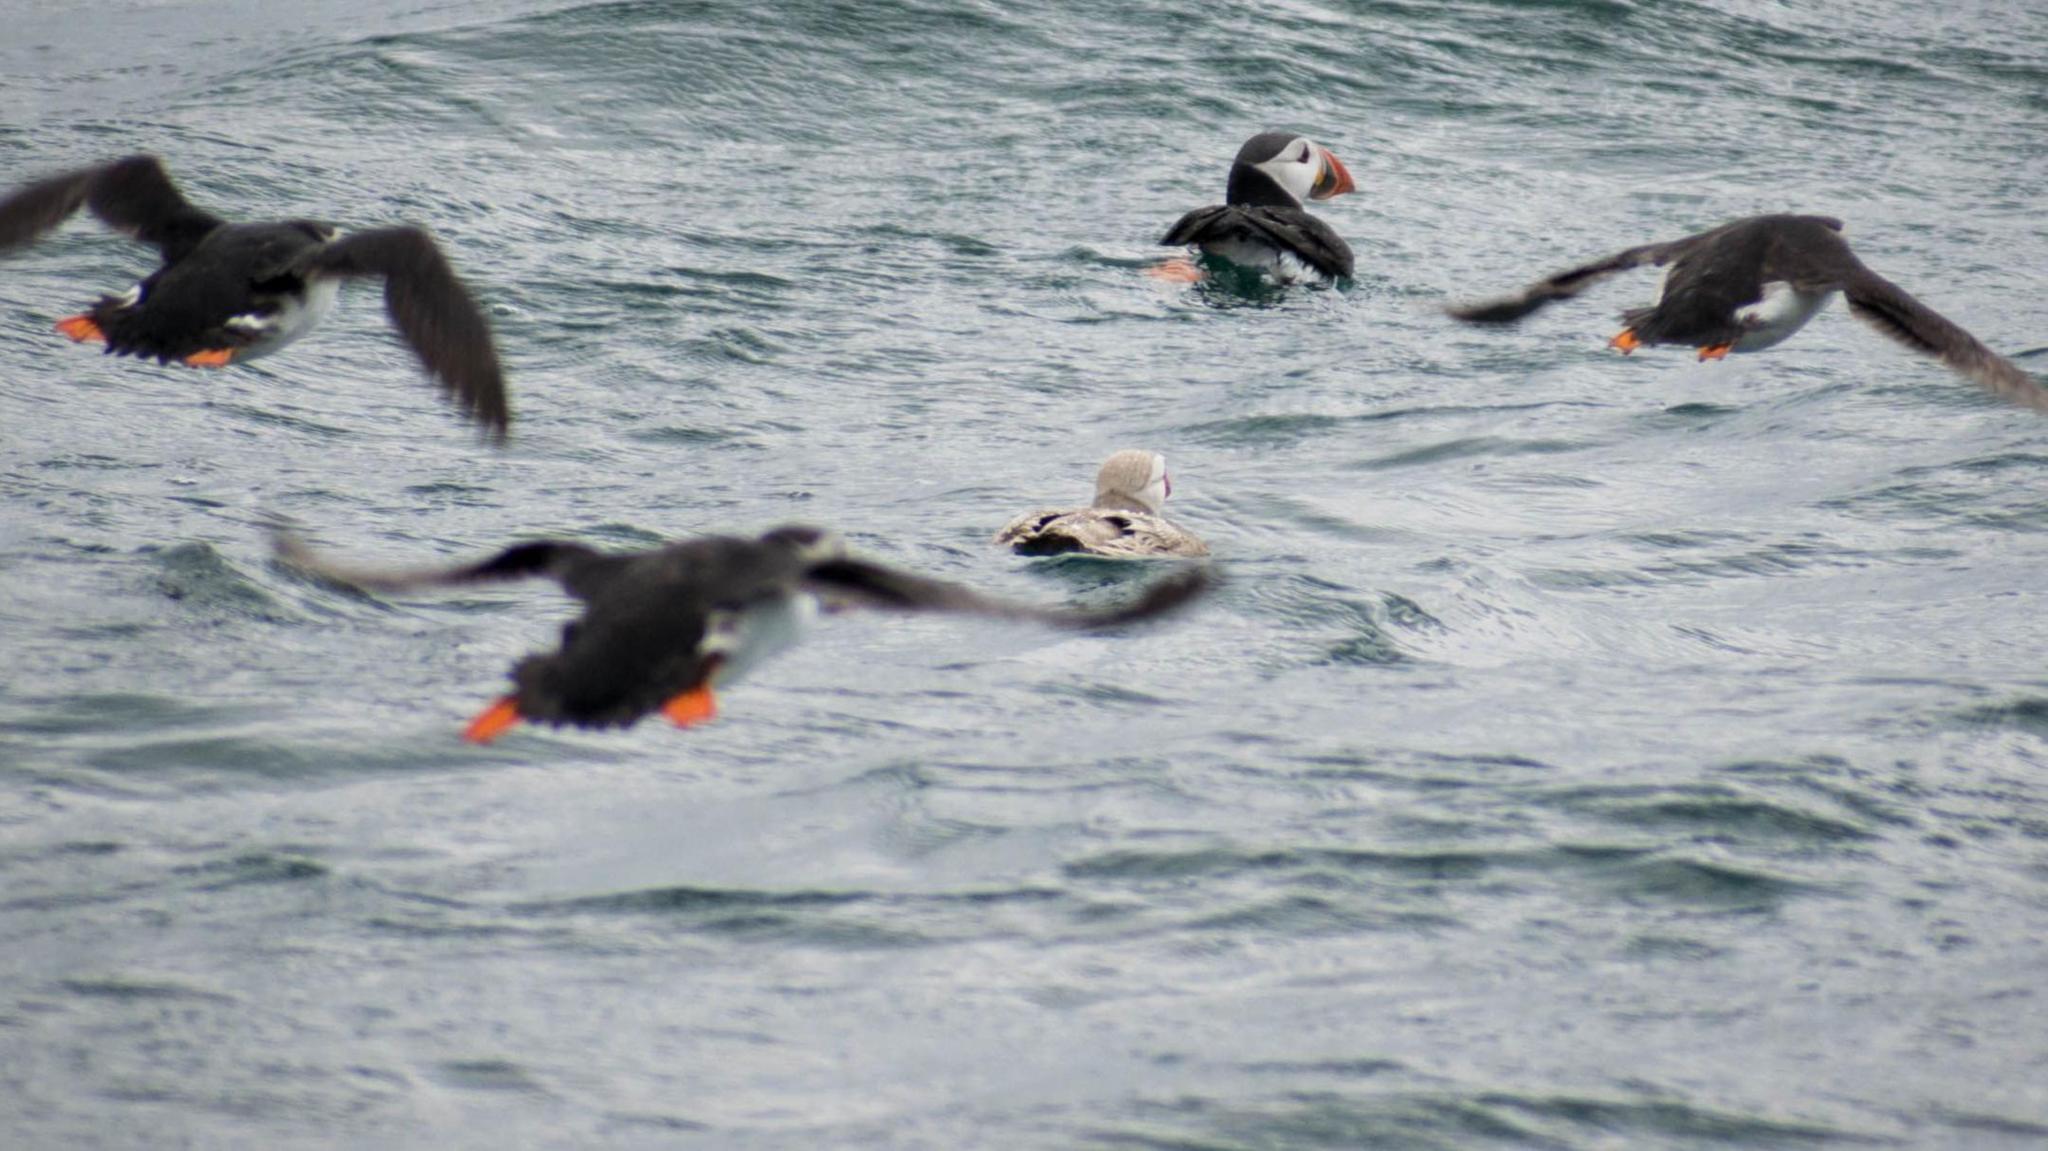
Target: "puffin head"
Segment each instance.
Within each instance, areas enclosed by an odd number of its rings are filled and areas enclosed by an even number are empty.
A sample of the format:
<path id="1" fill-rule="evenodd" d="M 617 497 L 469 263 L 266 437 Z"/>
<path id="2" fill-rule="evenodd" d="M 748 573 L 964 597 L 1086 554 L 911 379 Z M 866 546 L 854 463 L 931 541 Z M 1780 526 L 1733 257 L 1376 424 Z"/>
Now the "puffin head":
<path id="1" fill-rule="evenodd" d="M 1265 132 L 1252 137 L 1239 149 L 1230 174 L 1227 203 L 1299 207 L 1304 200 L 1323 200 L 1355 190 L 1355 185 L 1348 171 L 1333 153 L 1305 137 L 1285 132 Z"/>
<path id="2" fill-rule="evenodd" d="M 1172 491 L 1164 455 L 1144 450 L 1123 450 L 1112 455 L 1102 465 L 1097 475 L 1095 503 L 1098 507 L 1134 507 L 1158 516 Z"/>

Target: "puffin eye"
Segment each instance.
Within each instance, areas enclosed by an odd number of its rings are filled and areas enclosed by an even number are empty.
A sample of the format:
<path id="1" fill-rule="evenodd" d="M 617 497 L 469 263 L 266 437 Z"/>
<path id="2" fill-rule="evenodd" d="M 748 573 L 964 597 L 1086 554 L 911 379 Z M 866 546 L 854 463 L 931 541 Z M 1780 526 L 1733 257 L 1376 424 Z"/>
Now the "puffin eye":
<path id="1" fill-rule="evenodd" d="M 1307 163 L 1310 159 L 1311 151 L 1308 145 L 1304 142 L 1296 162 Z"/>

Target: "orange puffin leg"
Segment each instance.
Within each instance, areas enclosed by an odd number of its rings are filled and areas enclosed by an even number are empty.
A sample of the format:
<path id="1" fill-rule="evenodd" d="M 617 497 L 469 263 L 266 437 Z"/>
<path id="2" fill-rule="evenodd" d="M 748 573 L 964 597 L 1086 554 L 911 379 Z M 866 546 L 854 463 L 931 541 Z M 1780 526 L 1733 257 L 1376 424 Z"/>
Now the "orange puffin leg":
<path id="1" fill-rule="evenodd" d="M 521 718 L 515 697 L 509 695 L 500 697 L 474 718 L 462 733 L 462 738 L 468 742 L 481 744 L 489 742 L 519 722 Z"/>
<path id="2" fill-rule="evenodd" d="M 61 319 L 54 325 L 57 330 L 75 342 L 105 342 L 105 334 L 96 322 L 88 314 L 80 314 Z"/>
<path id="3" fill-rule="evenodd" d="M 1625 355 L 1629 354 L 1641 346 L 1641 342 L 1632 329 L 1624 329 L 1609 340 L 1608 346 L 1619 350 Z"/>
<path id="4" fill-rule="evenodd" d="M 1725 359 L 1735 346 L 1731 343 L 1706 346 L 1700 347 L 1697 359 L 1702 362 Z"/>
<path id="5" fill-rule="evenodd" d="M 706 683 L 674 696 L 661 707 L 661 713 L 678 727 L 685 728 L 715 718 L 716 714 L 715 699 L 711 687 Z"/>
<path id="6" fill-rule="evenodd" d="M 187 355 L 182 361 L 185 365 L 193 367 L 220 367 L 230 363 L 235 353 L 235 349 L 207 349 Z"/>
<path id="7" fill-rule="evenodd" d="M 1176 257 L 1146 268 L 1145 275 L 1163 281 L 1179 283 L 1199 283 L 1204 277 L 1204 271 L 1192 261 L 1183 257 Z"/>

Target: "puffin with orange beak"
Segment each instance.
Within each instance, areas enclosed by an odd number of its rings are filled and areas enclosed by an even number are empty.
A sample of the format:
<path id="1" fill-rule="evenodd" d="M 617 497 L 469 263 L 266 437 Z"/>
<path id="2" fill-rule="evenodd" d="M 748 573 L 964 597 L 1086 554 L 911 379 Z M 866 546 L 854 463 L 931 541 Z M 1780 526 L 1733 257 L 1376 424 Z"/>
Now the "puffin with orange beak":
<path id="1" fill-rule="evenodd" d="M 274 538 L 281 562 L 324 581 L 365 590 L 399 592 L 540 577 L 552 580 L 583 604 L 582 616 L 564 626 L 558 648 L 526 656 L 512 668 L 513 689 L 478 714 L 463 734 L 470 742 L 487 742 L 522 720 L 587 728 L 627 727 L 656 712 L 685 728 L 716 716 L 714 691 L 797 639 L 804 624 L 822 610 L 857 609 L 955 614 L 1034 622 L 1078 630 L 1099 630 L 1152 619 L 1184 607 L 1205 593 L 1215 580 L 1205 568 L 1193 567 L 1149 583 L 1135 599 L 1096 607 L 1020 604 L 852 556 L 836 533 L 790 524 L 756 537 L 704 536 L 638 552 L 603 553 L 573 541 L 543 540 L 517 544 L 481 561 L 444 568 L 389 570 L 354 566 L 323 557 L 289 534 Z"/>
<path id="2" fill-rule="evenodd" d="M 1351 176 L 1333 152 L 1302 136 L 1286 132 L 1264 132 L 1253 137 L 1240 148 L 1230 171 L 1225 204 L 1196 209 L 1183 216 L 1159 242 L 1167 246 L 1196 245 L 1203 253 L 1286 282 L 1310 278 L 1347 279 L 1353 274 L 1353 252 L 1326 223 L 1304 210 L 1304 200 L 1324 200 L 1356 190 Z"/>

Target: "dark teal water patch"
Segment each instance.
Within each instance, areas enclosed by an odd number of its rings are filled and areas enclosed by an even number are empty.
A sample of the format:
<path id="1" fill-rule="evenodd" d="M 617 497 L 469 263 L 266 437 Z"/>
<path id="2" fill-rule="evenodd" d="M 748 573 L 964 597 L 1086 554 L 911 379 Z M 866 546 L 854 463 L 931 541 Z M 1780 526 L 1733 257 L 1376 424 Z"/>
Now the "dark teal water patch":
<path id="1" fill-rule="evenodd" d="M 550 1093 L 532 1072 L 515 1062 L 499 1059 L 447 1060 L 433 1069 L 433 1078 L 443 1085 L 461 1090 L 476 1091 L 545 1094 Z"/>
<path id="2" fill-rule="evenodd" d="M 1837 1144 L 1850 1145 L 1889 1145 L 1892 1140 L 1819 1125 L 1717 1111 L 1668 1100 L 1617 1100 L 1577 1097 L 1535 1097 L 1504 1095 L 1482 1095 L 1481 1102 L 1543 1120 L 1559 1120 L 1570 1127 L 1644 1139 L 1675 1140 L 1686 1146 L 1791 1147 Z"/>
<path id="3" fill-rule="evenodd" d="M 209 544 L 193 542 L 157 551 L 145 549 L 144 553 L 159 570 L 156 579 L 159 592 L 191 610 L 216 616 L 275 622 L 288 618 L 278 603 Z"/>
<path id="4" fill-rule="evenodd" d="M 2003 728 L 2039 737 L 2048 737 L 2048 697 L 2029 696 L 2002 703 L 1967 709 L 1955 714 L 1954 721 L 1956 725 L 1965 728 Z"/>
<path id="5" fill-rule="evenodd" d="M 234 1003 L 235 997 L 179 981 L 126 976 L 106 976 L 102 977 L 81 977 L 62 980 L 58 985 L 64 992 L 77 997 L 141 1004 L 189 1001 L 211 1003 Z"/>
<path id="6" fill-rule="evenodd" d="M 295 883 L 325 878 L 331 873 L 328 867 L 312 859 L 269 852 L 255 852 L 237 856 L 232 859 L 176 868 L 172 872 L 191 881 L 193 891 L 218 891 L 247 884 Z"/>

